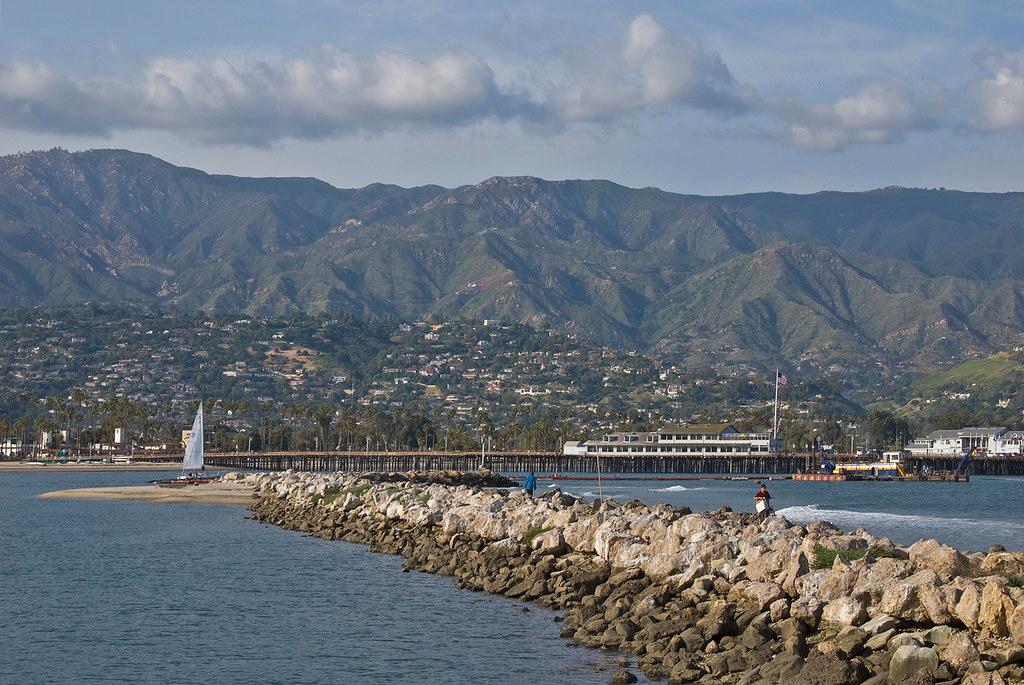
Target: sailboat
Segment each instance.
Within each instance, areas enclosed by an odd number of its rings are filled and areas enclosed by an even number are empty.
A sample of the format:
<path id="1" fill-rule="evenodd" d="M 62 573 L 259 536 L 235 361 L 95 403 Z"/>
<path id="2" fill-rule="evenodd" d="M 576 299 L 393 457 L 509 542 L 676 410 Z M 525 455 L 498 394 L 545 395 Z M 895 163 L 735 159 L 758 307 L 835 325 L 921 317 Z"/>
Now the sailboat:
<path id="1" fill-rule="evenodd" d="M 208 483 L 216 479 L 219 474 L 204 474 L 204 440 L 203 417 L 203 406 L 201 401 L 196 413 L 185 449 L 182 464 L 182 474 L 173 479 L 152 481 L 162 486 L 171 487 Z"/>
<path id="2" fill-rule="evenodd" d="M 203 405 L 200 401 L 184 453 L 182 465 L 183 476 L 195 475 L 204 469 L 204 442 L 203 419 Z"/>

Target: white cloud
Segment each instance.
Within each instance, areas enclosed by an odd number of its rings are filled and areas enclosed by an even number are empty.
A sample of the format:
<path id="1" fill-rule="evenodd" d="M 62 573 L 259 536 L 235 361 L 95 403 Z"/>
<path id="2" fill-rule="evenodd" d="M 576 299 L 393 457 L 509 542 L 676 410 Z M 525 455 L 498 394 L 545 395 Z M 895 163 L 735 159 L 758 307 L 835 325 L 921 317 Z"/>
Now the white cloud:
<path id="1" fill-rule="evenodd" d="M 891 80 L 870 83 L 852 95 L 843 97 L 828 105 L 805 106 L 789 101 L 777 111 L 787 124 L 785 137 L 796 146 L 811 150 L 838 150 L 856 144 L 874 144 L 898 141 L 910 132 L 935 129 L 943 125 L 946 117 L 946 102 L 942 93 L 935 91 L 923 93 L 900 81 Z"/>
<path id="2" fill-rule="evenodd" d="M 311 56 L 288 60 L 232 60 L 222 57 L 168 56 L 149 59 L 130 74 L 73 76 L 58 73 L 44 63 L 16 62 L 0 66 L 0 127 L 67 134 L 104 135 L 127 131 L 161 131 L 194 141 L 262 146 L 284 139 L 322 139 L 360 132 L 431 127 L 449 129 L 490 121 L 525 121 L 548 131 L 582 123 L 618 121 L 646 112 L 700 112 L 720 119 L 744 115 L 744 132 L 808 150 L 839 150 L 853 145 L 892 143 L 911 133 L 952 125 L 951 106 L 961 102 L 935 86 L 921 86 L 900 78 L 870 81 L 858 91 L 825 104 L 807 104 L 795 96 L 759 91 L 738 81 L 722 57 L 686 35 L 673 33 L 646 12 L 633 18 L 611 48 L 574 62 L 567 48 L 563 76 L 534 77 L 528 85 L 499 81 L 490 63 L 470 52 L 446 52 L 423 58 L 394 51 L 360 55 L 327 45 Z M 973 127 L 994 130 L 1024 125 L 1024 53 L 992 52 L 984 62 L 991 75 L 972 84 L 970 92 L 976 111 Z"/>
<path id="3" fill-rule="evenodd" d="M 567 121 L 600 120 L 644 110 L 683 106 L 709 111 L 735 113 L 748 109 L 754 98 L 752 89 L 740 87 L 719 54 L 708 51 L 687 36 L 673 36 L 649 14 L 640 14 L 630 23 L 625 32 L 616 59 L 601 65 L 603 73 L 586 75 L 558 91 L 551 99 L 558 116 Z"/>
<path id="4" fill-rule="evenodd" d="M 516 117 L 530 110 L 530 104 L 513 92 L 499 87 L 489 66 L 471 54 L 444 53 L 426 61 L 397 53 L 383 52 L 364 60 L 334 48 L 324 48 L 316 58 L 294 60 L 279 64 L 259 62 L 239 66 L 220 58 L 211 59 L 166 57 L 151 59 L 137 73 L 127 78 L 101 76 L 78 80 L 56 74 L 46 64 L 18 62 L 0 68 L 0 123 L 12 127 L 53 132 L 107 134 L 117 130 L 138 129 L 170 130 L 201 141 L 263 144 L 283 138 L 327 137 L 359 129 L 374 130 L 399 125 L 451 125 L 495 116 Z"/>
<path id="5" fill-rule="evenodd" d="M 405 126 L 452 127 L 493 119 L 530 121 L 551 125 L 625 117 L 641 111 L 685 107 L 718 113 L 736 113 L 748 109 L 755 99 L 752 89 L 739 86 L 721 57 L 685 36 L 673 36 L 649 14 L 640 14 L 628 26 L 608 66 L 599 73 L 576 73 L 569 84 L 524 88 L 498 82 L 490 65 L 471 53 L 443 53 L 426 60 L 395 52 L 379 52 L 364 58 L 328 45 L 314 57 L 277 62 L 258 61 L 241 64 L 217 57 L 161 57 L 148 60 L 135 73 L 124 76 L 100 75 L 78 78 L 55 73 L 47 64 L 19 62 L 0 67 L 0 125 L 36 131 L 108 135 L 125 130 L 165 130 L 197 141 L 262 145 L 286 138 L 319 138 Z"/>
<path id="6" fill-rule="evenodd" d="M 985 54 L 980 63 L 990 72 L 987 78 L 976 80 L 971 86 L 970 91 L 974 112 L 972 124 L 975 128 L 992 131 L 1024 126 L 1024 52 L 1014 52 L 1003 50 L 996 50 Z"/>

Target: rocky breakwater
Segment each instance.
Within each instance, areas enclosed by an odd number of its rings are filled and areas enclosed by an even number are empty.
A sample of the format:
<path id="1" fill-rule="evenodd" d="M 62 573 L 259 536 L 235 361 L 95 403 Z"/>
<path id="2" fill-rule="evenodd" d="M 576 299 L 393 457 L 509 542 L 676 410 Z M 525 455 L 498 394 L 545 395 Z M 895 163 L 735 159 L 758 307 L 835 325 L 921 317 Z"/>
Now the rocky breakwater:
<path id="1" fill-rule="evenodd" d="M 427 474 L 361 476 L 286 472 L 235 477 L 255 486 L 255 519 L 321 537 L 362 543 L 377 551 L 404 556 L 408 568 L 453 576 L 461 587 L 505 595 L 559 609 L 563 636 L 587 646 L 633 653 L 645 675 L 674 682 L 822 685 L 853 683 L 962 683 L 966 685 L 1024 682 L 1024 554 L 1004 552 L 964 553 L 929 539 L 904 548 L 862 530 L 849 533 L 822 521 L 801 527 L 777 516 L 761 522 L 752 515 L 726 510 L 698 514 L 665 505 L 650 507 L 637 502 L 586 502 L 555 490 L 533 499 L 514 489 L 489 488 L 491 476 Z M 631 674 L 622 671 L 616 678 L 630 683 Z"/>

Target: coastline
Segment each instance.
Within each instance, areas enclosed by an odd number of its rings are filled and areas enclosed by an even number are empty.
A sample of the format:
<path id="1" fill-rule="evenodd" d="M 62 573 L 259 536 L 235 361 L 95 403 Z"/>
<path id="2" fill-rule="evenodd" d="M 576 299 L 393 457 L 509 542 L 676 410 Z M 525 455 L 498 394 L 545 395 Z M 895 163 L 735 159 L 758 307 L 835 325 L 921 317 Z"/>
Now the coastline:
<path id="1" fill-rule="evenodd" d="M 204 504 L 248 506 L 252 504 L 253 492 L 252 486 L 235 481 L 216 481 L 206 484 L 167 488 L 152 484 L 111 487 L 91 487 L 51 491 L 38 495 L 38 499 L 67 500 L 142 501 L 163 504 Z"/>

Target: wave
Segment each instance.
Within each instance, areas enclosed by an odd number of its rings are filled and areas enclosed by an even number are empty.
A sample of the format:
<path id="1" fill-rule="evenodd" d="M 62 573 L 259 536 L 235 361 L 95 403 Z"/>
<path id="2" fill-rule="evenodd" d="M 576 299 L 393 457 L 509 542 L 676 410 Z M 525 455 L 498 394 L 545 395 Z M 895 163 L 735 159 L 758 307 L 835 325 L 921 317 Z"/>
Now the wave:
<path id="1" fill-rule="evenodd" d="M 653 490 L 660 492 L 672 492 L 695 491 L 699 491 L 706 490 L 708 487 L 690 487 L 682 485 L 675 485 L 661 488 L 656 488 Z"/>
<path id="2" fill-rule="evenodd" d="M 1024 524 L 1011 521 L 978 519 L 910 514 L 900 514 L 885 512 L 870 512 L 823 508 L 816 504 L 785 507 L 776 513 L 796 523 L 804 523 L 816 520 L 824 520 L 842 526 L 868 527 L 877 526 L 923 526 L 936 527 L 957 526 L 974 528 L 1018 530 L 1024 533 Z"/>

